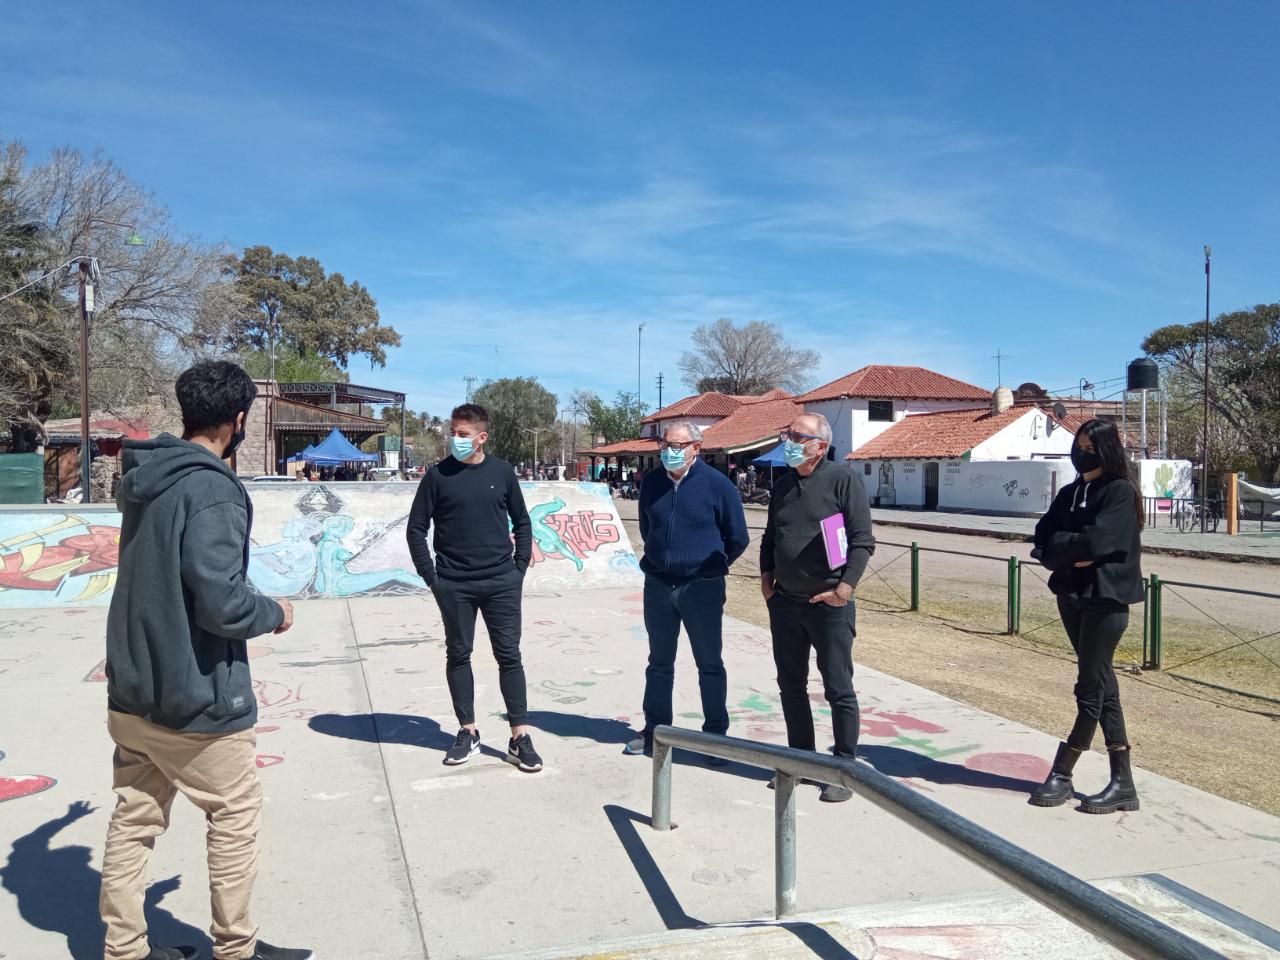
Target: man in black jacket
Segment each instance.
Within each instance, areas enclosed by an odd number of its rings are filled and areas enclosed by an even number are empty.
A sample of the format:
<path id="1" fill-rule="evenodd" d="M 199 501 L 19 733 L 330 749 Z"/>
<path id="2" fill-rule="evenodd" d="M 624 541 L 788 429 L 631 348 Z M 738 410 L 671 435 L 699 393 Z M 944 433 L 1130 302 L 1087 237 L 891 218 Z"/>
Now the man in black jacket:
<path id="1" fill-rule="evenodd" d="M 769 612 L 774 654 L 789 747 L 815 751 L 815 732 L 807 688 L 810 650 L 816 651 L 818 667 L 832 713 L 836 756 L 855 758 L 859 729 L 859 708 L 853 685 L 852 641 L 855 635 L 854 590 L 866 567 L 875 545 L 868 502 L 859 474 L 826 460 L 831 441 L 830 424 L 819 414 L 798 415 L 783 434 L 784 456 L 792 469 L 775 483 L 760 551 L 761 587 Z M 837 515 L 848 553 L 845 562 L 830 562 L 824 540 L 822 521 Z M 850 790 L 838 785 L 823 785 L 821 798 L 831 803 L 850 799 Z"/>
<path id="2" fill-rule="evenodd" d="M 292 605 L 253 593 L 246 580 L 253 504 L 226 462 L 245 437 L 244 424 L 257 389 L 244 370 L 229 362 L 205 362 L 181 374 L 175 387 L 185 429 L 182 440 L 166 434 L 150 441 L 126 441 L 117 500 L 122 516 L 119 571 L 107 625 L 108 730 L 115 743 L 113 786 L 119 797 L 109 827 L 103 859 L 100 910 L 106 926 L 105 960 L 187 960 L 198 955 L 194 947 L 166 948 L 149 944 L 144 914 L 145 866 L 155 838 L 166 830 L 173 798 L 180 791 L 204 812 L 209 825 L 207 840 L 214 960 L 310 960 L 312 951 L 276 948 L 260 939 L 248 911 L 256 871 L 262 795 L 256 772 L 256 699 L 251 683 L 246 640 L 261 634 L 286 632 L 293 623 Z"/>
<path id="3" fill-rule="evenodd" d="M 490 417 L 482 406 L 470 403 L 454 408 L 451 417 L 450 456 L 431 468 L 422 479 L 407 524 L 407 541 L 417 572 L 432 590 L 443 619 L 446 647 L 446 678 L 460 728 L 443 761 L 447 765 L 460 765 L 481 749 L 475 717 L 472 661 L 477 611 L 483 616 L 499 668 L 499 681 L 512 731 L 506 759 L 524 772 L 540 772 L 543 762 L 533 747 L 527 724 L 526 680 L 520 652 L 522 585 L 532 554 L 532 528 L 519 483 L 510 464 L 485 452 Z M 427 536 L 434 522 L 434 558 Z"/>

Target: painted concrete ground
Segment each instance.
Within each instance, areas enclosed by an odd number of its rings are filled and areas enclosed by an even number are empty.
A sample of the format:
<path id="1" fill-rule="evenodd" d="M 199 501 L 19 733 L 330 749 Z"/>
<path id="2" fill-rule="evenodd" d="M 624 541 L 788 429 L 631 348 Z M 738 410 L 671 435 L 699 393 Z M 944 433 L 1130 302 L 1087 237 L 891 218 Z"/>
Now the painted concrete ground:
<path id="1" fill-rule="evenodd" d="M 426 597 L 320 600 L 300 605 L 294 631 L 258 641 L 253 662 L 261 708 L 258 761 L 268 801 L 257 911 L 267 940 L 314 945 L 330 958 L 359 957 L 370 943 L 388 960 L 490 956 L 613 942 L 697 925 L 770 915 L 773 894 L 772 803 L 764 772 L 737 766 L 716 772 L 687 757 L 675 769 L 674 832 L 656 835 L 647 828 L 650 764 L 619 754 L 640 706 L 646 648 L 637 591 L 605 590 L 574 594 L 532 593 L 526 599 L 526 650 L 535 738 L 549 765 L 542 775 L 523 775 L 497 757 L 506 744 L 493 661 L 486 652 L 477 657 L 481 727 L 490 750 L 461 769 L 439 763 L 455 729 L 444 680 L 441 632 L 435 606 Z M 1142 812 L 1106 818 L 1026 806 L 1026 790 L 1044 774 L 1052 738 L 870 670 L 859 672 L 865 760 L 1086 879 L 1158 873 L 1269 925 L 1280 926 L 1280 820 L 1158 777 L 1139 774 Z M 100 662 L 105 609 L 0 613 L 0 807 L 0 957 L 28 960 L 98 956 L 97 871 L 112 793 Z M 908 899 L 921 905 L 893 926 L 898 959 L 1022 956 L 1000 945 L 1001 916 L 929 907 L 929 900 L 1009 893 L 1001 884 L 860 801 L 826 806 L 807 788 L 799 796 L 799 899 L 804 911 L 863 909 Z M 170 833 L 159 842 L 150 870 L 153 929 L 163 939 L 200 940 L 208 923 L 202 823 L 192 807 L 178 800 Z M 756 628 L 730 621 L 725 638 L 735 735 L 784 741 L 767 635 Z M 699 725 L 692 658 L 682 651 L 677 692 L 678 722 Z M 1077 786 L 1091 790 L 1105 781 L 1105 759 L 1095 753 L 1081 761 Z M 829 742 L 829 725 L 819 707 L 820 742 Z"/>

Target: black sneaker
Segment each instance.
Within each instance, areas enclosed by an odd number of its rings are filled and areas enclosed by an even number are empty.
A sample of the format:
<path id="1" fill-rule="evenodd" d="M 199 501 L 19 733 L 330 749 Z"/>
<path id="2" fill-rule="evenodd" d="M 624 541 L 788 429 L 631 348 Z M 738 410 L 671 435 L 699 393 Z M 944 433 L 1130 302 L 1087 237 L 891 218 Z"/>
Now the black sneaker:
<path id="1" fill-rule="evenodd" d="M 307 949 L 296 949 L 276 947 L 258 939 L 255 951 L 247 960 L 314 960 L 315 956 L 314 951 Z"/>
<path id="2" fill-rule="evenodd" d="M 845 802 L 851 799 L 853 794 L 851 790 L 841 785 L 827 784 L 821 784 L 820 800 L 824 802 L 833 803 Z"/>
<path id="3" fill-rule="evenodd" d="M 530 735 L 524 734 L 510 740 L 506 760 L 515 765 L 522 771 L 531 773 L 541 771 L 543 766 L 542 760 L 533 747 Z"/>
<path id="4" fill-rule="evenodd" d="M 473 733 L 464 728 L 459 730 L 453 744 L 446 753 L 443 763 L 447 765 L 460 765 L 467 762 L 472 755 L 480 751 L 481 743 L 478 731 Z"/>
<path id="5" fill-rule="evenodd" d="M 192 946 L 164 947 L 152 946 L 149 953 L 143 960 L 197 960 L 199 953 L 198 949 Z"/>

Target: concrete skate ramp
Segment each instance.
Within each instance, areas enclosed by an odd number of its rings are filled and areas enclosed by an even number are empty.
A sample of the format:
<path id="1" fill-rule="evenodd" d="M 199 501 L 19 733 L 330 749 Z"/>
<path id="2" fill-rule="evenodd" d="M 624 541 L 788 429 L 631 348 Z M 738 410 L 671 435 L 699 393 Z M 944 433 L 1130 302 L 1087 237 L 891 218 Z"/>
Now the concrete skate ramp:
<path id="1" fill-rule="evenodd" d="M 414 571 L 405 540 L 405 526 L 417 485 L 408 483 L 249 484 L 255 512 L 249 576 L 255 588 L 268 595 L 299 599 L 422 594 L 427 588 Z M 0 507 L 0 608 L 72 607 L 109 604 L 118 565 L 120 514 L 109 506 Z M 533 523 L 533 560 L 525 582 L 526 591 L 560 592 L 633 586 L 642 582 L 637 560 L 606 485 L 597 483 L 530 482 L 520 484 Z"/>

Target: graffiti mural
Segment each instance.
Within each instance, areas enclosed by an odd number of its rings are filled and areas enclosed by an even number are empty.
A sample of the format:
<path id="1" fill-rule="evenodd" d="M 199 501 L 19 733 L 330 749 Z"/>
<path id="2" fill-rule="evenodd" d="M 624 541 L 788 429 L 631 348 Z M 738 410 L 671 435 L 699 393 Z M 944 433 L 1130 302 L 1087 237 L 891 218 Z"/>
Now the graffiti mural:
<path id="1" fill-rule="evenodd" d="M 0 802 L 5 802 L 40 793 L 56 785 L 57 781 L 50 777 L 43 775 L 29 775 L 4 776 L 0 775 Z M 5 758 L 4 752 L 0 751 L 0 762 Z"/>
<path id="2" fill-rule="evenodd" d="M 406 524 L 416 485 L 391 483 L 361 484 L 282 485 L 251 489 L 255 515 L 248 576 L 254 588 L 267 595 L 298 599 L 413 594 L 427 591 L 414 571 L 405 542 Z M 108 604 L 116 580 L 119 550 L 120 514 L 106 507 L 84 507 L 73 513 L 20 507 L 0 510 L 0 608 L 71 607 Z M 634 586 L 641 581 L 638 564 L 606 485 L 594 483 L 528 482 L 520 484 L 531 516 L 534 544 L 526 588 L 541 591 Z"/>

